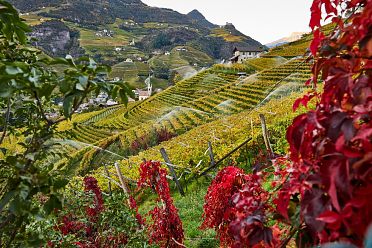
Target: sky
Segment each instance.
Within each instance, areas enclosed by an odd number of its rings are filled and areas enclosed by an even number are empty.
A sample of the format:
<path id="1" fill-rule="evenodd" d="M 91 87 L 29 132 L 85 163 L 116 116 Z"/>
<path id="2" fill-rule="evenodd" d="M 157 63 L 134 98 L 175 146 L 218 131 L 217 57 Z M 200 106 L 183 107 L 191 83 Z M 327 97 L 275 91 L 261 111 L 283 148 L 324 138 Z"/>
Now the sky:
<path id="1" fill-rule="evenodd" d="M 185 14 L 194 9 L 198 10 L 211 22 L 220 25 L 230 22 L 234 24 L 237 29 L 243 33 L 264 44 L 274 41 L 281 38 L 289 36 L 293 32 L 307 32 L 311 30 L 308 27 L 310 16 L 310 7 L 313 0 L 141 0 L 146 4 L 152 6 L 170 8 L 179 12 Z"/>

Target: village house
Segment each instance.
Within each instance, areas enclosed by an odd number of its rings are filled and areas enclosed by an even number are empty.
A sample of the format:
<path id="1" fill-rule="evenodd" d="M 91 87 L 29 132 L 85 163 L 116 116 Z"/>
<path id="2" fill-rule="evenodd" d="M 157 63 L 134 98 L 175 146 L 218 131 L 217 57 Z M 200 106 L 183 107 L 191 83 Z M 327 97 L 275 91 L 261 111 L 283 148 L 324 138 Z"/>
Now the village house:
<path id="1" fill-rule="evenodd" d="M 95 33 L 96 36 L 101 37 L 112 37 L 114 36 L 114 32 L 110 30 L 106 29 L 101 30 L 103 31 L 99 31 Z"/>
<path id="2" fill-rule="evenodd" d="M 136 96 L 138 96 L 138 100 L 141 101 L 146 99 L 150 97 L 151 95 L 147 90 L 143 90 L 137 89 L 136 92 Z"/>
<path id="3" fill-rule="evenodd" d="M 263 47 L 249 46 L 236 46 L 233 51 L 233 55 L 235 55 L 229 60 L 233 63 L 241 63 L 246 60 L 250 58 L 255 58 L 259 57 L 262 53 L 266 51 L 267 50 Z"/>
<path id="4" fill-rule="evenodd" d="M 118 102 L 113 100 L 114 99 L 109 99 L 106 103 L 106 105 L 107 107 L 112 106 L 118 105 Z"/>
<path id="5" fill-rule="evenodd" d="M 143 89 L 137 89 L 134 91 L 136 98 L 140 101 L 144 100 L 150 97 L 151 97 L 153 90 L 151 82 L 151 76 L 149 76 L 145 81 L 147 88 Z"/>
<path id="6" fill-rule="evenodd" d="M 188 50 L 184 47 L 179 47 L 175 49 L 177 50 L 175 51 L 183 51 L 187 52 Z"/>
<path id="7" fill-rule="evenodd" d="M 156 56 L 157 55 L 161 55 L 164 53 L 160 50 L 156 50 L 152 51 L 152 54 Z"/>

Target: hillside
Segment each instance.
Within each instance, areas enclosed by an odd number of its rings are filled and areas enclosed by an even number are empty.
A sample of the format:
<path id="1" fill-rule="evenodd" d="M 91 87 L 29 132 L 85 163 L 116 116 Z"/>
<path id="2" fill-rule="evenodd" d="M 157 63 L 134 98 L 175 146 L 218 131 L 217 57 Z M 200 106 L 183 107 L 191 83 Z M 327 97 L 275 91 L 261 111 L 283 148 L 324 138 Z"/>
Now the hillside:
<path id="1" fill-rule="evenodd" d="M 48 155 L 48 161 L 56 168 L 76 168 L 80 175 L 88 173 L 98 179 L 102 188 L 107 190 L 107 180 L 103 164 L 107 164 L 110 175 L 117 180 L 115 168 L 111 166 L 115 161 L 119 163 L 125 176 L 134 179 L 138 177 L 138 166 L 143 159 L 164 161 L 159 150 L 165 148 L 187 192 L 186 197 L 182 197 L 174 190 L 172 194 L 185 227 L 186 243 L 187 247 L 218 247 L 218 242 L 214 241 L 215 233 L 200 230 L 203 198 L 211 180 L 202 178 L 190 182 L 190 176 L 200 173 L 211 164 L 207 150 L 209 141 L 211 142 L 215 160 L 219 159 L 238 146 L 250 136 L 253 140 L 233 154 L 224 164 L 233 161 L 250 171 L 254 159 L 260 149 L 256 144 L 263 144 L 259 114 L 265 114 L 274 150 L 279 153 L 285 152 L 286 146 L 285 138 L 282 134 L 291 121 L 292 117 L 299 113 L 292 113 L 292 104 L 305 88 L 304 84 L 310 76 L 310 66 L 302 59 L 265 58 L 252 60 L 249 65 L 229 67 L 222 65 L 216 65 L 193 76 L 142 102 L 132 103 L 127 107 L 119 106 L 81 115 L 76 115 L 72 121 L 61 123 L 59 127 L 60 133 L 55 137 L 57 142 Z M 142 200 L 140 210 L 144 214 L 154 203 L 151 197 Z M 237 73 L 243 71 L 252 74 L 242 79 Z M 252 71 L 252 64 L 257 65 L 257 71 Z M 112 183 L 113 188 L 118 187 Z"/>
<path id="2" fill-rule="evenodd" d="M 267 47 L 271 48 L 286 44 L 290 42 L 294 42 L 295 41 L 301 39 L 302 35 L 306 34 L 303 32 L 294 32 L 289 36 L 285 37 L 274 41 L 264 45 L 268 46 Z"/>
<path id="3" fill-rule="evenodd" d="M 275 57 L 282 56 L 280 57 L 290 58 L 298 56 L 302 56 L 306 54 L 309 50 L 308 49 L 310 45 L 311 41 L 313 37 L 311 33 L 309 33 L 301 36 L 301 38 L 295 41 L 282 45 L 275 47 L 272 48 L 268 53 L 263 56 L 266 57 Z M 323 26 L 322 29 L 325 34 L 328 34 L 334 29 L 335 25 L 333 24 L 330 24 Z"/>
<path id="4" fill-rule="evenodd" d="M 337 247 L 371 247 L 372 241 L 372 178 L 372 64 L 370 60 L 372 53 L 372 0 L 339 1 L 313 0 L 309 25 L 313 33 L 303 34 L 300 39 L 268 49 L 229 23 L 220 27 L 208 21 L 197 9 L 185 15 L 169 9 L 151 7 L 138 0 L 43 0 L 17 1 L 17 7 L 23 11 L 21 15 L 9 2 L 0 0 L 0 173 L 0 247 L 82 247 L 178 248 Z M 253 24 L 280 20 L 262 8 L 255 10 Z M 285 14 L 285 9 L 300 13 L 300 7 L 283 1 L 273 9 L 280 15 Z M 238 46 L 231 61 L 224 63 L 233 46 Z M 237 15 L 236 5 L 226 3 L 236 9 L 231 13 Z M 293 20 L 300 23 L 300 18 L 290 15 Z"/>
<path id="5" fill-rule="evenodd" d="M 179 74 L 180 80 L 175 80 L 173 85 L 145 100 L 106 108 L 82 114 L 74 114 L 71 119 L 62 120 L 42 147 L 42 156 L 38 161 L 43 167 L 53 171 L 63 171 L 64 176 L 78 177 L 90 175 L 97 179 L 101 188 L 108 193 L 107 177 L 112 177 L 112 189 L 117 190 L 116 170 L 112 165 L 116 162 L 129 182 L 135 181 L 138 177 L 139 164 L 144 160 L 163 160 L 159 152 L 160 148 L 165 148 L 188 195 L 182 198 L 175 194 L 175 202 L 185 227 L 186 245 L 190 247 L 218 247 L 214 231 L 200 231 L 203 197 L 214 171 L 210 171 L 206 178 L 195 180 L 203 171 L 211 165 L 211 155 L 213 147 L 213 159 L 218 160 L 226 157 L 222 164 L 227 165 L 234 162 L 247 169 L 251 169 L 262 143 L 258 113 L 264 113 L 267 117 L 267 121 L 271 139 L 275 141 L 274 150 L 279 153 L 285 152 L 286 144 L 282 134 L 293 116 L 291 102 L 306 88 L 304 84 L 310 76 L 310 66 L 304 58 L 288 58 L 292 55 L 280 57 L 268 57 L 252 59 L 243 64 L 228 65 L 216 64 L 209 67 L 215 59 L 189 44 L 176 46 L 169 51 L 153 54 L 145 63 L 139 59 L 149 55 L 134 45 L 137 41 L 131 32 L 120 29 L 122 25 L 136 26 L 137 24 L 117 18 L 105 32 L 100 31 L 101 37 L 92 30 L 72 22 L 51 19 L 45 20 L 37 19 L 34 12 L 31 19 L 37 27 L 44 27 L 36 32 L 41 36 L 48 34 L 49 40 L 57 43 L 47 42 L 52 52 L 60 52 L 61 48 L 76 44 L 77 38 L 91 56 L 108 47 L 123 48 L 114 52 L 129 54 L 128 47 L 132 48 L 132 56 L 114 65 L 110 77 L 146 78 L 149 73 L 159 77 L 153 69 L 165 67 Z M 250 40 L 231 25 L 225 27 L 213 27 L 211 37 L 227 42 L 244 42 Z M 150 193 L 144 193 L 139 200 L 139 212 L 144 213 L 155 203 Z M 8 136 L 4 143 L 9 150 L 23 152 L 21 143 L 14 145 L 14 136 Z M 146 23 L 145 27 L 159 30 L 176 28 L 168 28 L 170 24 Z M 28 140 L 26 132 L 15 138 L 19 141 Z M 56 33 L 47 27 L 52 22 L 60 32 Z M 72 43 L 63 43 L 63 37 L 71 37 Z M 108 48 L 104 56 L 111 60 L 111 54 Z M 133 86 L 140 85 L 139 79 L 131 82 Z M 75 30 L 79 30 L 78 37 L 70 34 Z M 233 155 L 225 156 L 234 149 Z M 1 153 L 0 158 L 4 158 L 5 153 Z M 122 197 L 119 205 L 123 205 Z M 96 35 L 100 39 L 93 39 Z M 209 143 L 211 148 L 207 150 Z M 169 82 L 163 81 L 158 84 Z"/>
<path id="6" fill-rule="evenodd" d="M 222 65 L 217 65 L 190 78 L 182 81 L 162 92 L 144 101 L 136 103 L 127 107 L 117 107 L 108 109 L 75 124 L 74 128 L 66 130 L 57 137 L 69 137 L 67 150 L 79 163 L 80 171 L 90 170 L 99 167 L 101 159 L 116 160 L 122 157 L 136 155 L 145 147 L 149 148 L 159 143 L 151 141 L 156 133 L 166 130 L 174 135 L 182 137 L 198 126 L 208 129 L 213 121 L 220 121 L 231 115 L 239 115 L 256 108 L 258 104 L 262 104 L 276 95 L 283 96 L 302 89 L 310 74 L 309 66 L 302 59 L 284 61 L 278 66 L 263 70 L 244 79 L 238 76 L 237 72 L 244 70 L 249 71 L 249 67 L 230 68 Z M 185 167 L 191 158 L 185 157 L 186 153 L 182 152 L 176 163 Z M 205 146 L 204 137 L 197 138 L 194 133 L 192 140 L 200 144 L 201 148 Z M 147 140 L 140 148 L 133 148 L 133 144 L 142 139 Z M 83 144 L 93 144 L 100 149 L 94 148 Z M 71 146 L 76 152 L 71 154 Z M 111 152 L 101 152 L 101 148 Z M 224 154 L 216 152 L 217 157 Z M 198 155 L 192 153 L 196 159 Z M 231 146 L 237 145 L 234 141 Z M 49 161 L 54 161 L 52 156 Z M 192 146 L 195 152 L 196 146 Z M 115 152 L 119 155 L 111 155 Z M 277 59 L 273 59 L 276 64 Z"/>
<path id="7" fill-rule="evenodd" d="M 136 42 L 143 40 L 140 47 L 150 53 L 155 49 L 169 50 L 178 45 L 186 45 L 186 43 L 193 41 L 203 42 L 202 38 L 207 36 L 213 39 L 226 43 L 233 43 L 237 40 L 218 39 L 213 31 L 217 26 L 208 21 L 199 11 L 194 10 L 186 15 L 181 14 L 173 10 L 148 6 L 139 0 L 107 0 L 98 2 L 86 0 L 82 1 L 57 0 L 29 1 L 18 1 L 12 0 L 11 2 L 23 13 L 26 20 L 33 21 L 35 25 L 35 19 L 44 20 L 54 19 L 73 24 L 76 29 L 82 34 L 82 28 L 95 33 L 104 29 L 113 30 L 113 38 L 118 35 L 123 37 L 116 37 L 125 41 L 127 37 L 128 44 L 133 38 Z M 232 32 L 241 38 L 240 42 L 246 42 L 251 45 L 262 46 L 262 44 L 243 34 L 237 31 L 234 27 L 225 26 L 226 32 Z M 216 59 L 226 58 L 231 55 L 223 52 L 212 54 L 202 50 L 211 56 Z M 149 44 L 148 40 L 162 36 L 167 36 L 164 40 Z M 85 38 L 81 34 L 82 47 L 85 48 Z M 99 43 L 100 37 L 90 37 L 90 40 L 99 40 L 95 43 Z M 126 38 L 123 31 L 126 31 Z M 118 45 L 126 45 L 124 44 L 115 44 Z M 26 18 L 29 16 L 33 18 Z"/>
<path id="8" fill-rule="evenodd" d="M 144 88 L 144 70 L 138 70 L 133 68 L 147 68 L 155 73 L 154 80 L 162 90 L 174 82 L 175 76 L 179 80 L 194 74 L 202 68 L 222 59 L 227 59 L 231 57 L 233 48 L 238 45 L 247 45 L 255 47 L 263 47 L 261 43 L 240 32 L 231 24 L 223 26 L 218 26 L 208 21 L 197 9 L 185 15 L 169 9 L 150 7 L 138 0 L 106 0 L 97 2 L 88 0 L 78 1 L 62 0 L 21 1 L 10 0 L 20 11 L 22 16 L 32 27 L 33 31 L 30 35 L 36 40 L 33 44 L 51 56 L 64 56 L 68 54 L 77 57 L 88 55 L 94 58 L 97 62 L 114 66 L 115 72 L 111 74 L 125 80 L 135 87 Z M 189 52 L 184 53 L 181 59 L 171 51 L 180 46 L 187 46 Z M 127 60 L 133 60 L 136 66 L 129 65 L 129 69 L 120 69 Z M 160 56 L 170 52 L 172 59 Z M 150 67 L 146 64 L 149 59 Z M 123 72 L 129 72 L 125 76 Z"/>
<path id="9" fill-rule="evenodd" d="M 217 26 L 209 21 L 203 16 L 204 15 L 197 10 L 195 9 L 193 10 L 186 15 L 190 18 L 194 24 L 199 24 L 197 25 L 205 27 L 209 28 L 213 28 Z"/>

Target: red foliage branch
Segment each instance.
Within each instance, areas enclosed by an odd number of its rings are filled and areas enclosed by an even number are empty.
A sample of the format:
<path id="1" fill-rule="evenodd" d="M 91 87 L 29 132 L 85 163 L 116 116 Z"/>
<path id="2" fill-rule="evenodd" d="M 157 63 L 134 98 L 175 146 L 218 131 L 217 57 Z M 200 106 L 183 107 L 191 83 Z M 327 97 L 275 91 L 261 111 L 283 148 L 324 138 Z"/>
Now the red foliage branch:
<path id="1" fill-rule="evenodd" d="M 229 166 L 219 172 L 209 187 L 205 198 L 203 218 L 204 220 L 202 224 L 201 228 L 205 229 L 208 228 L 216 228 L 217 234 L 219 237 L 221 244 L 229 244 L 233 243 L 233 241 L 228 233 L 228 223 L 227 219 L 225 215 L 233 206 L 230 200 L 232 196 L 242 188 L 242 176 L 245 174 L 242 170 L 235 167 Z"/>
<path id="2" fill-rule="evenodd" d="M 94 207 L 87 206 L 86 209 L 86 213 L 90 220 L 90 221 L 94 222 L 96 221 L 98 216 L 104 209 L 103 202 L 102 193 L 99 187 L 96 179 L 92 177 L 85 177 L 84 180 L 84 184 L 85 188 L 84 189 L 86 193 L 89 193 L 90 191 L 94 193 L 94 200 L 93 205 Z"/>
<path id="3" fill-rule="evenodd" d="M 80 241 L 74 242 L 74 246 L 84 248 L 109 247 L 121 247 L 128 243 L 128 238 L 125 233 L 121 233 L 114 235 L 102 236 L 99 232 L 97 223 L 101 213 L 104 211 L 104 202 L 102 196 L 102 192 L 98 185 L 98 183 L 96 179 L 92 177 L 84 177 L 84 191 L 87 193 L 91 192 L 94 194 L 94 198 L 93 203 L 85 207 L 85 211 L 89 221 L 80 221 L 78 217 L 76 217 L 74 213 L 69 213 L 61 217 L 58 225 L 54 228 L 58 231 L 64 236 L 71 234 L 80 239 Z M 49 241 L 48 244 L 49 247 L 54 247 L 55 245 L 53 242 Z"/>
<path id="4" fill-rule="evenodd" d="M 169 185 L 166 177 L 167 171 L 161 168 L 160 162 L 147 161 L 141 164 L 140 169 L 140 179 L 138 183 L 139 190 L 149 187 L 153 187 L 158 196 L 157 201 L 163 205 L 161 206 L 157 206 L 149 212 L 152 218 L 152 224 L 148 225 L 150 232 L 150 242 L 154 242 L 158 244 L 162 247 L 178 247 L 184 242 L 184 235 L 181 221 L 178 214 L 178 211 L 174 205 L 170 193 Z"/>
<path id="5" fill-rule="evenodd" d="M 372 221 L 372 200 L 372 126 L 372 84 L 371 73 L 372 65 L 371 60 L 372 50 L 371 46 L 372 38 L 372 0 L 364 0 L 342 1 L 338 0 L 315 0 L 312 9 L 312 16 L 310 24 L 314 32 L 313 48 L 312 52 L 315 56 L 315 62 L 313 68 L 313 81 L 316 83 L 320 74 L 324 82 L 324 92 L 320 95 L 315 109 L 297 117 L 289 128 L 287 134 L 287 138 L 290 144 L 290 157 L 297 174 L 291 176 L 290 181 L 296 180 L 302 185 L 309 186 L 296 193 L 301 193 L 301 212 L 309 231 L 315 243 L 340 240 L 348 241 L 357 245 L 361 245 L 368 226 Z M 339 27 L 328 37 L 324 37 L 320 31 L 321 11 L 321 6 L 325 6 L 326 13 Z M 342 3 L 346 4 L 344 8 L 353 13 L 346 19 L 337 18 L 336 6 Z M 289 182 L 282 190 L 282 197 L 290 197 L 284 193 L 293 186 Z"/>
<path id="6" fill-rule="evenodd" d="M 260 181 L 273 180 L 262 174 L 245 175 L 240 169 L 229 167 L 221 171 L 211 185 L 205 199 L 203 228 L 215 228 L 223 245 L 240 247 L 269 246 L 285 246 L 296 235 L 297 246 L 306 247 L 332 241 L 342 241 L 361 246 L 368 226 L 372 223 L 372 80 L 372 0 L 314 0 L 311 9 L 311 19 L 310 23 L 314 36 L 310 49 L 314 57 L 313 76 L 312 81 L 316 87 L 319 77 L 324 82 L 324 90 L 320 93 L 314 91 L 297 100 L 294 104 L 294 111 L 301 104 L 306 107 L 311 98 L 317 98 L 315 109 L 296 117 L 287 131 L 287 139 L 290 145 L 290 158 L 278 158 L 274 163 L 276 177 L 272 184 L 273 189 L 268 194 L 260 185 Z M 327 38 L 321 31 L 322 9 L 325 9 L 325 17 L 338 25 Z M 268 221 L 279 224 L 284 235 L 277 237 L 275 228 L 267 226 Z"/>
<path id="7" fill-rule="evenodd" d="M 216 230 L 222 246 L 235 247 L 273 247 L 277 242 L 277 237 L 273 235 L 274 228 L 268 227 L 267 219 L 268 211 L 273 209 L 268 203 L 269 193 L 262 188 L 261 183 L 262 179 L 261 175 L 253 174 L 245 174 L 241 169 L 231 166 L 229 166 L 219 172 L 209 187 L 205 200 L 203 217 L 204 221 L 201 228 L 213 228 Z"/>

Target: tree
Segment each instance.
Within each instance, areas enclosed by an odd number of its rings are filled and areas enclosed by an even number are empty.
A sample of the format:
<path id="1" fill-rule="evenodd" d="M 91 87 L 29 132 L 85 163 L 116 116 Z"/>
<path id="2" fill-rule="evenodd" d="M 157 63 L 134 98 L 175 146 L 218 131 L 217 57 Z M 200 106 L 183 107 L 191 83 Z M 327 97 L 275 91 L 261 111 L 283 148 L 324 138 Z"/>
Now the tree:
<path id="1" fill-rule="evenodd" d="M 67 172 L 53 167 L 45 158 L 57 123 L 70 117 L 89 95 L 98 94 L 102 91 L 107 91 L 114 99 L 118 96 L 126 103 L 131 92 L 127 84 L 107 82 L 105 75 L 109 72 L 110 67 L 97 65 L 93 59 L 87 58 L 81 58 L 75 61 L 70 55 L 65 58 L 50 58 L 38 50 L 29 46 L 27 35 L 30 29 L 20 18 L 16 10 L 7 2 L 0 0 L 0 106 L 4 111 L 1 121 L 2 131 L 0 139 L 1 151 L 4 155 L 0 162 L 1 179 L 0 184 L 0 247 L 8 247 L 16 240 L 22 240 L 30 245 L 34 245 L 38 242 L 37 237 L 25 237 L 25 231 L 32 218 L 46 216 L 56 208 L 61 206 L 59 192 L 68 182 Z M 22 148 L 22 152 L 8 153 L 3 141 L 10 136 L 17 137 L 17 145 Z M 55 97 L 63 100 L 63 117 L 51 119 L 47 113 L 58 112 L 58 107 L 52 104 Z M 57 73 L 53 68 L 57 65 L 64 68 L 63 73 Z M 37 203 L 41 196 L 44 200 Z"/>

